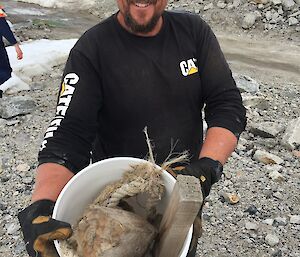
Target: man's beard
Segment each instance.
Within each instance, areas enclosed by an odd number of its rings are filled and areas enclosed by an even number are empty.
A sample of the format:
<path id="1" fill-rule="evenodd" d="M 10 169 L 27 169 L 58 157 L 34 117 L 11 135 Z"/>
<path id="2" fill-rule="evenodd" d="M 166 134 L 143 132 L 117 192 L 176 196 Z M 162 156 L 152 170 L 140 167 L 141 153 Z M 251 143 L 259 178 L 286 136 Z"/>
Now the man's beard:
<path id="1" fill-rule="evenodd" d="M 161 14 L 155 14 L 147 24 L 143 24 L 143 25 L 137 23 L 133 18 L 129 12 L 126 12 L 125 15 L 125 21 L 126 25 L 130 28 L 132 32 L 136 33 L 140 33 L 145 34 L 151 32 L 155 27 L 158 21 L 161 16 Z"/>

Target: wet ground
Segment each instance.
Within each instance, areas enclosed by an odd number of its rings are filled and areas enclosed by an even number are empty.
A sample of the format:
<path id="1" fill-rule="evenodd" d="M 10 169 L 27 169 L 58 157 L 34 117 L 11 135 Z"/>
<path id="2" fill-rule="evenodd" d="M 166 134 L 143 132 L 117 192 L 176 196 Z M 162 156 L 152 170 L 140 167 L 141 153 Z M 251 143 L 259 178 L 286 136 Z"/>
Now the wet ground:
<path id="1" fill-rule="evenodd" d="M 8 18 L 13 24 L 19 35 L 22 40 L 46 38 L 59 39 L 78 38 L 82 33 L 95 24 L 99 23 L 99 18 L 93 16 L 86 12 L 73 10 L 66 10 L 46 8 L 33 4 L 5 0 L 1 1 L 5 9 L 9 16 Z"/>

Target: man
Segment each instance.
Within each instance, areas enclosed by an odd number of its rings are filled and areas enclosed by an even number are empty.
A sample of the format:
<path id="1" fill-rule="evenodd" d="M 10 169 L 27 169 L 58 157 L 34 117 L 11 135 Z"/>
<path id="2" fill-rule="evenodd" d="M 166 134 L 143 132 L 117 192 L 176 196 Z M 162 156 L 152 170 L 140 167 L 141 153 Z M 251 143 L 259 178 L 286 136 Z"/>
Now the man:
<path id="1" fill-rule="evenodd" d="M 23 59 L 23 54 L 18 42 L 17 41 L 12 32 L 6 20 L 7 15 L 4 11 L 3 7 L 1 5 L 0 7 L 0 98 L 2 98 L 3 91 L 6 89 L 3 85 L 4 82 L 8 80 L 11 76 L 12 69 L 11 68 L 8 57 L 2 38 L 3 37 L 7 39 L 11 45 L 14 45 L 16 52 L 18 61 L 19 60 Z"/>
<path id="2" fill-rule="evenodd" d="M 245 111 L 241 101 L 241 97 L 216 39 L 208 25 L 196 15 L 169 12 L 165 11 L 167 0 L 117 0 L 119 12 L 87 31 L 79 40 L 72 50 L 65 68 L 63 81 L 60 91 L 55 117 L 46 132 L 39 156 L 39 165 L 37 172 L 35 189 L 32 198 L 33 203 L 19 214 L 19 218 L 30 255 L 35 257 L 36 251 L 43 257 L 55 256 L 47 253 L 52 240 L 59 237 L 57 232 L 60 228 L 60 238 L 67 238 L 70 233 L 69 225 L 49 218 L 52 212 L 53 205 L 62 189 L 72 176 L 90 163 L 91 157 L 94 161 L 116 156 L 125 156 L 144 157 L 147 153 L 147 147 L 142 129 L 147 125 L 149 134 L 155 145 L 156 163 L 162 163 L 169 153 L 172 140 L 177 142 L 174 152 L 190 151 L 191 163 L 181 173 L 200 177 L 204 197 L 208 196 L 212 184 L 218 181 L 222 172 L 222 167 L 236 146 L 240 134 L 245 128 Z M 208 128 L 204 143 L 201 111 L 205 104 L 205 118 L 208 124 Z M 193 244 L 188 256 L 195 256 L 196 244 Z"/>

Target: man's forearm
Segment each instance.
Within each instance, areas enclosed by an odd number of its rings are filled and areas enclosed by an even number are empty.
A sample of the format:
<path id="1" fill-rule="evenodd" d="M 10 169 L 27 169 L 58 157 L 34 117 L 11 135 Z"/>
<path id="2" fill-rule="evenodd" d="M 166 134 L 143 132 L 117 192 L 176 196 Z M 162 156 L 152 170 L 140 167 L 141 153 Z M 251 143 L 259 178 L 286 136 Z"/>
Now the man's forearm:
<path id="1" fill-rule="evenodd" d="M 34 202 L 42 199 L 46 199 L 50 200 L 55 201 L 63 188 L 66 184 L 74 175 L 72 172 L 65 167 L 61 165 L 53 163 L 46 163 L 38 166 L 35 182 L 35 186 L 34 191 L 32 197 L 32 202 Z"/>
<path id="2" fill-rule="evenodd" d="M 218 127 L 213 127 L 208 129 L 204 143 L 199 157 L 208 157 L 212 159 L 217 160 L 223 164 L 224 165 L 227 160 L 236 147 L 238 141 L 235 135 L 230 131 L 224 128 Z"/>

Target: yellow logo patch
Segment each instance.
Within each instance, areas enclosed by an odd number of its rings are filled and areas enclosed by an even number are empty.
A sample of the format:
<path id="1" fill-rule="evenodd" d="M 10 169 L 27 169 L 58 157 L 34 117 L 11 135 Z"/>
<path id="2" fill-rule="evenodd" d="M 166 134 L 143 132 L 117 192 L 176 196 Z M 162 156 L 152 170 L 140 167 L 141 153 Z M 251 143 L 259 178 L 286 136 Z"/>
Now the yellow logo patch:
<path id="1" fill-rule="evenodd" d="M 191 75 L 198 72 L 198 69 L 194 67 L 193 67 L 189 70 L 188 75 Z"/>
<path id="2" fill-rule="evenodd" d="M 61 88 L 60 96 L 62 96 L 65 90 L 65 84 L 63 81 Z"/>
<path id="3" fill-rule="evenodd" d="M 197 73 L 198 73 L 198 69 L 197 64 L 196 66 L 197 60 L 194 58 L 193 58 L 189 59 L 190 60 L 180 62 L 180 67 L 182 75 L 186 77 L 187 76 Z"/>

